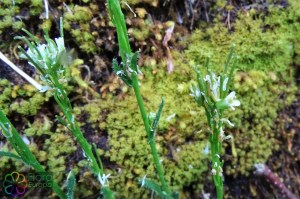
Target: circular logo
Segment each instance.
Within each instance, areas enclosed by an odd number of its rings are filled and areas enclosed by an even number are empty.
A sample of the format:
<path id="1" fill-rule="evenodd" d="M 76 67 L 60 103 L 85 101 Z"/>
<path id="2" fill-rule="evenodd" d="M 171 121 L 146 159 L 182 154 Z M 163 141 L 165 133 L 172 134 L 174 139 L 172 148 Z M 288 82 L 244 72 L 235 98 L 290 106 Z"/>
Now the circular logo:
<path id="1" fill-rule="evenodd" d="M 24 175 L 20 173 L 16 172 L 11 172 L 13 173 L 6 174 L 3 183 L 3 187 L 6 194 L 14 196 L 19 196 L 25 193 L 28 186 L 28 183 Z"/>

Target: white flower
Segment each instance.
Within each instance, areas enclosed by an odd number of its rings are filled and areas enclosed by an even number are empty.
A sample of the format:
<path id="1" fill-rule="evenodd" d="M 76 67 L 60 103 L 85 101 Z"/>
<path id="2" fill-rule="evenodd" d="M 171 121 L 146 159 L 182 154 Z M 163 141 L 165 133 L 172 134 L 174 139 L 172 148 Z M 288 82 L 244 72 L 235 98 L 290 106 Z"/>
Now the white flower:
<path id="1" fill-rule="evenodd" d="M 101 185 L 104 186 L 108 186 L 108 182 L 109 184 L 108 179 L 110 175 L 110 174 L 105 175 L 104 172 L 102 176 L 101 176 L 100 172 L 98 175 L 98 179 Z"/>
<path id="2" fill-rule="evenodd" d="M 49 42 L 46 44 L 40 44 L 36 45 L 36 49 L 30 48 L 26 51 L 29 57 L 31 57 L 33 61 L 37 62 L 35 63 L 40 63 L 46 70 L 50 68 L 54 65 L 57 64 L 58 59 L 60 56 L 65 50 L 64 41 L 62 37 L 58 37 L 60 38 L 55 38 L 55 43 L 53 42 Z M 30 64 L 34 66 L 34 64 L 29 61 Z M 25 56 L 23 54 L 21 57 L 25 58 Z"/>
<path id="3" fill-rule="evenodd" d="M 201 89 L 198 88 L 198 86 L 192 85 L 190 88 L 191 93 L 190 96 L 194 97 L 197 103 L 202 106 L 204 102 L 204 100 L 207 101 L 205 97 L 205 94 L 199 90 Z"/>
<path id="4" fill-rule="evenodd" d="M 144 175 L 141 181 L 141 186 L 143 187 L 145 184 L 146 176 L 148 175 Z"/>
<path id="5" fill-rule="evenodd" d="M 223 109 L 232 108 L 230 109 L 235 110 L 235 108 L 233 107 L 240 106 L 240 101 L 236 99 L 235 98 L 235 93 L 234 91 L 232 92 L 228 95 L 227 94 L 226 98 L 219 101 L 217 101 L 216 106 L 219 109 Z"/>
<path id="6" fill-rule="evenodd" d="M 59 53 L 64 51 L 65 50 L 64 39 L 61 37 L 57 38 L 55 38 L 55 41 L 57 46 L 57 50 Z"/>
<path id="7" fill-rule="evenodd" d="M 199 98 L 201 95 L 201 93 L 198 87 L 194 86 L 191 86 L 190 89 L 191 93 L 190 96 L 197 98 Z"/>
<path id="8" fill-rule="evenodd" d="M 166 119 L 167 122 L 170 122 L 172 118 L 174 118 L 176 115 L 176 113 L 169 115 Z"/>
<path id="9" fill-rule="evenodd" d="M 206 155 L 208 155 L 210 150 L 210 146 L 208 142 L 203 150 L 203 153 Z"/>
<path id="10" fill-rule="evenodd" d="M 212 175 L 216 175 L 217 172 L 216 169 L 212 169 L 211 171 Z"/>
<path id="11" fill-rule="evenodd" d="M 229 79 L 227 76 L 224 80 L 222 88 L 223 91 L 226 91 L 227 85 Z"/>
<path id="12" fill-rule="evenodd" d="M 207 81 L 209 84 L 211 92 L 213 96 L 216 101 L 220 100 L 220 95 L 219 97 L 220 91 L 219 93 L 220 81 L 220 76 L 218 76 L 218 79 L 214 73 L 211 73 L 211 77 L 210 75 L 206 75 L 206 78 L 205 76 L 204 81 Z"/>
<path id="13" fill-rule="evenodd" d="M 225 100 L 229 107 L 233 110 L 235 110 L 234 106 L 235 107 L 236 106 L 240 106 L 240 101 L 235 99 L 235 93 L 234 91 L 232 92 L 227 96 L 226 96 Z"/>

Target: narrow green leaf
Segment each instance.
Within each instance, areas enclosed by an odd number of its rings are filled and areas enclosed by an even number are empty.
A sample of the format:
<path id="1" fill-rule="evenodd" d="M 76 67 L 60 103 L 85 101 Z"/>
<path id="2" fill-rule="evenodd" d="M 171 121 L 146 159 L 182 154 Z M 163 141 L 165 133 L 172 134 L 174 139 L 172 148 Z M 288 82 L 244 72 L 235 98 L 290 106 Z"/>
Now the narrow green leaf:
<path id="1" fill-rule="evenodd" d="M 43 67 L 39 62 L 35 62 L 27 53 L 22 47 L 18 46 L 18 49 L 22 51 L 22 52 L 26 57 L 26 59 L 34 65 L 34 66 L 42 75 L 43 76 L 45 77 L 46 73 L 46 72 Z"/>
<path id="2" fill-rule="evenodd" d="M 124 16 L 122 12 L 119 0 L 107 0 L 108 7 L 111 19 L 117 30 L 118 43 L 120 48 L 120 52 L 122 59 L 123 63 L 126 63 L 126 54 L 130 54 L 131 52 L 127 30 L 127 29 Z"/>
<path id="3" fill-rule="evenodd" d="M 138 72 L 138 65 L 139 51 L 138 51 L 134 53 L 131 58 L 130 65 L 131 69 L 135 71 L 137 74 Z"/>
<path id="4" fill-rule="evenodd" d="M 104 171 L 103 165 L 99 154 L 97 150 L 96 144 L 93 143 L 92 145 L 95 153 L 96 155 L 96 157 L 98 161 L 99 166 L 101 173 L 99 174 L 103 175 Z"/>
<path id="5" fill-rule="evenodd" d="M 23 161 L 21 157 L 10 152 L 0 150 L 0 157 L 4 157 L 4 156 L 18 160 L 23 162 Z"/>
<path id="6" fill-rule="evenodd" d="M 68 123 L 63 119 L 61 118 L 63 117 L 61 117 L 57 115 L 55 116 L 58 121 L 63 125 L 67 127 L 68 125 Z"/>
<path id="7" fill-rule="evenodd" d="M 22 31 L 24 31 L 37 45 L 41 42 L 37 39 L 37 37 L 32 34 L 27 30 L 23 28 L 22 27 Z"/>
<path id="8" fill-rule="evenodd" d="M 227 71 L 230 64 L 230 62 L 232 59 L 234 55 L 235 44 L 233 44 L 230 49 L 230 51 L 227 58 L 225 65 L 224 75 L 225 74 L 227 74 Z"/>
<path id="9" fill-rule="evenodd" d="M 152 128 L 155 132 L 156 129 L 161 115 L 164 104 L 164 98 L 162 98 L 159 108 L 156 114 L 156 116 L 153 122 Z"/>
<path id="10" fill-rule="evenodd" d="M 74 199 L 74 192 L 76 184 L 76 179 L 74 174 L 73 171 L 70 171 L 68 175 L 66 183 L 67 185 L 67 193 L 66 195 L 67 199 Z"/>
<path id="11" fill-rule="evenodd" d="M 120 64 L 118 64 L 116 59 L 113 59 L 112 64 L 113 70 L 118 76 L 118 72 L 119 73 L 124 70 L 118 65 Z"/>
<path id="12" fill-rule="evenodd" d="M 140 183 L 140 184 L 145 187 L 153 191 L 158 195 L 163 198 L 165 197 L 165 195 L 160 186 L 156 183 L 148 179 L 144 178 L 138 182 Z"/>

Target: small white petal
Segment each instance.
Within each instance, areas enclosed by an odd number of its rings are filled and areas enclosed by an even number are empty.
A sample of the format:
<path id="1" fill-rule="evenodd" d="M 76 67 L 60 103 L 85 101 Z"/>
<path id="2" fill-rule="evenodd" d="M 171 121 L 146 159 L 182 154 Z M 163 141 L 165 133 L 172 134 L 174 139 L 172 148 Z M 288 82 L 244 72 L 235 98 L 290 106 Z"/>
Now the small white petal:
<path id="1" fill-rule="evenodd" d="M 30 142 L 27 136 L 26 135 L 22 135 L 22 139 L 27 146 L 28 144 L 29 146 Z"/>
<path id="2" fill-rule="evenodd" d="M 141 186 L 143 187 L 145 184 L 146 176 L 148 175 L 144 175 L 142 179 Z"/>
<path id="3" fill-rule="evenodd" d="M 228 120 L 229 119 L 223 118 L 221 120 L 222 122 L 226 122 L 228 124 L 233 127 L 235 125 Z"/>
<path id="4" fill-rule="evenodd" d="M 176 113 L 169 115 L 166 119 L 167 122 L 170 122 L 172 118 L 174 118 L 176 115 Z"/>
<path id="5" fill-rule="evenodd" d="M 228 81 L 228 77 L 227 76 L 224 80 L 222 90 L 225 91 L 226 91 Z"/>
<path id="6" fill-rule="evenodd" d="M 207 155 L 209 154 L 209 149 L 210 151 L 209 147 L 209 143 L 207 143 L 203 151 L 204 154 Z"/>

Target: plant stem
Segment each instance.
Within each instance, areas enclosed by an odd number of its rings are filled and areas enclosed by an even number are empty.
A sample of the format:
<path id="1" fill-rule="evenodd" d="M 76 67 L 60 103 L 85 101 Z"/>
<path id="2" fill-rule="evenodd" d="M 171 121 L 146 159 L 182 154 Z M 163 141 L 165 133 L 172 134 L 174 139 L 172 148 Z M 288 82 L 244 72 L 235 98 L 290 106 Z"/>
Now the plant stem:
<path id="1" fill-rule="evenodd" d="M 100 168 L 92 151 L 92 147 L 91 146 L 84 137 L 79 125 L 72 112 L 72 106 L 62 85 L 55 79 L 56 80 L 54 84 L 55 85 L 57 89 L 54 95 L 56 101 L 66 117 L 67 122 L 69 126 L 67 126 L 76 139 L 83 150 L 86 157 L 87 156 L 88 157 L 88 161 L 90 161 L 92 165 L 91 167 L 94 174 L 99 175 L 97 174 L 103 175 L 103 173 Z"/>
<path id="2" fill-rule="evenodd" d="M 171 193 L 169 186 L 165 179 L 164 174 L 163 168 L 159 159 L 159 156 L 156 148 L 155 137 L 153 136 L 151 136 L 149 120 L 148 119 L 146 111 L 144 106 L 142 97 L 140 93 L 140 89 L 139 88 L 137 75 L 134 73 L 132 73 L 131 76 L 133 84 L 133 87 L 138 104 L 142 117 L 145 128 L 147 135 L 150 147 L 156 169 L 157 172 L 162 186 L 162 190 L 168 194 L 166 195 L 170 195 Z"/>
<path id="3" fill-rule="evenodd" d="M 221 137 L 220 139 L 220 134 L 222 123 L 220 120 L 218 123 L 214 120 L 210 123 L 209 124 L 211 129 L 213 129 L 213 133 L 211 136 L 210 141 L 211 145 L 212 165 L 212 170 L 214 170 L 213 176 L 213 180 L 216 188 L 217 194 L 217 198 L 219 199 L 223 199 L 223 174 L 222 170 L 223 164 L 220 160 L 220 154 L 222 146 Z M 222 118 L 223 113 L 215 113 L 218 115 L 213 115 L 213 118 Z"/>

